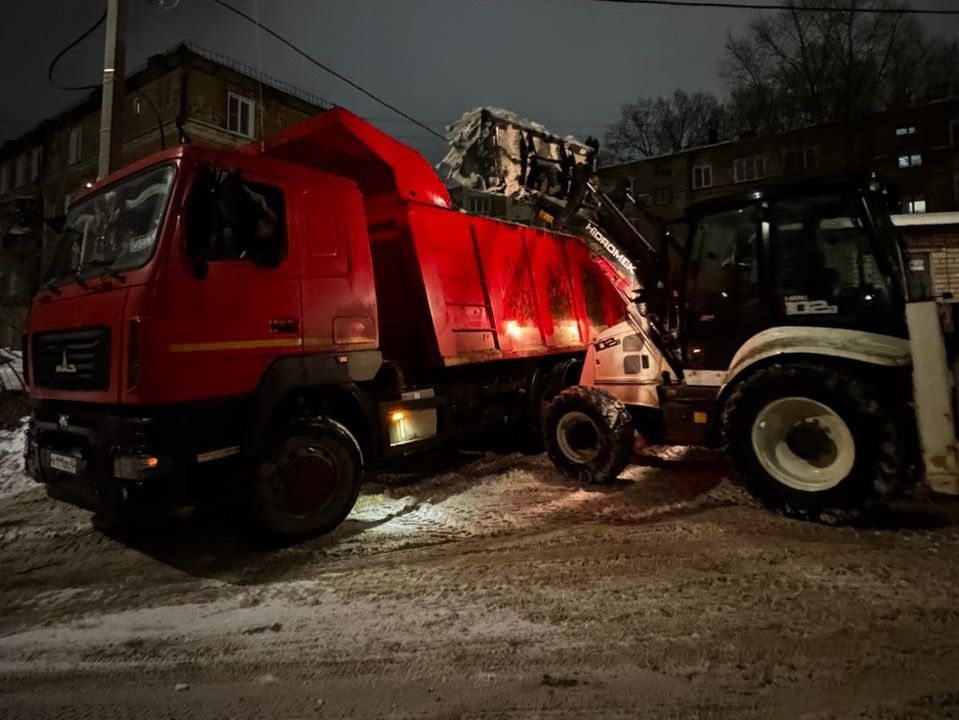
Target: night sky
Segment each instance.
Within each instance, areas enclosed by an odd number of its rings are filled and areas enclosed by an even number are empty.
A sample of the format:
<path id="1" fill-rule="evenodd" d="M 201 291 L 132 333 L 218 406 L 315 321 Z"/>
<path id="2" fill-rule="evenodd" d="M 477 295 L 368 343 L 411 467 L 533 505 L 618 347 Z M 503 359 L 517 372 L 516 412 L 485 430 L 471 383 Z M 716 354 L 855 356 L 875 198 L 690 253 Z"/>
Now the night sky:
<path id="1" fill-rule="evenodd" d="M 600 135 L 617 116 L 620 104 L 639 95 L 668 93 L 674 88 L 723 90 L 717 71 L 726 33 L 742 33 L 755 11 L 654 7 L 603 3 L 590 0 L 235 0 L 234 5 L 259 18 L 322 61 L 440 131 L 464 110 L 481 104 L 510 108 L 561 133 Z M 254 27 L 208 0 L 183 0 L 179 8 L 162 12 L 143 0 L 128 0 L 128 71 L 140 67 L 148 56 L 187 40 L 247 63 L 365 116 L 438 161 L 443 144 L 303 60 L 268 36 L 258 36 Z M 3 0 L 4 18 L 0 33 L 0 83 L 5 101 L 0 108 L 0 141 L 20 135 L 33 124 L 82 100 L 85 93 L 59 91 L 47 85 L 46 70 L 54 54 L 96 20 L 104 5 L 98 0 Z M 59 64 L 56 78 L 63 84 L 98 82 L 101 73 L 103 33 L 101 28 Z M 933 32 L 959 33 L 959 18 L 924 20 Z M 957 0 L 923 0 L 914 4 L 939 9 L 956 8 Z"/>

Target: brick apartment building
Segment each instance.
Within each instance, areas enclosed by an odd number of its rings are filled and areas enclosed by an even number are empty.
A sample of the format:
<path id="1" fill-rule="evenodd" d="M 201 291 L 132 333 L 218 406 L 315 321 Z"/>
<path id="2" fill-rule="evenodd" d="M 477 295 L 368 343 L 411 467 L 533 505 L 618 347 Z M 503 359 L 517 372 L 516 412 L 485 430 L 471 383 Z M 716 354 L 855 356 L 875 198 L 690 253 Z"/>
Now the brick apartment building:
<path id="1" fill-rule="evenodd" d="M 771 179 L 794 179 L 824 177 L 874 170 L 897 189 L 902 212 L 893 218 L 906 240 L 913 279 L 936 292 L 951 292 L 959 296 L 959 98 L 955 98 L 873 114 L 854 123 L 836 123 L 808 127 L 777 135 L 742 138 L 603 168 L 600 172 L 605 186 L 625 182 L 635 197 L 644 199 L 649 213 L 668 222 L 682 215 L 689 205 L 712 197 L 747 190 Z"/>
<path id="2" fill-rule="evenodd" d="M 262 137 L 268 138 L 329 106 L 324 100 L 232 60 L 194 46 L 180 45 L 165 53 L 151 57 L 143 68 L 126 78 L 122 125 L 121 164 L 125 164 L 184 141 L 218 147 L 239 146 Z M 96 176 L 101 93 L 95 90 L 81 103 L 0 146 L 0 346 L 17 346 L 27 310 L 55 234 L 43 221 L 63 215 L 71 198 Z"/>

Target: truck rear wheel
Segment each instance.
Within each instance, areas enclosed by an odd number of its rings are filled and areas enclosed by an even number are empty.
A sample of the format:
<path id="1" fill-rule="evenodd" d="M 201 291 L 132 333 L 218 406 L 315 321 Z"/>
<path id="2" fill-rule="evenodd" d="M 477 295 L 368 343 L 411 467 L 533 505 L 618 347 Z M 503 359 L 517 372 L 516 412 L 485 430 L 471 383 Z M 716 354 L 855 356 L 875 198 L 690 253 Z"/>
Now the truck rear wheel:
<path id="1" fill-rule="evenodd" d="M 565 390 L 556 396 L 547 408 L 544 423 L 544 440 L 549 458 L 560 471 L 572 478 L 594 484 L 610 482 L 618 476 L 630 461 L 635 446 L 635 432 L 630 415 L 622 403 L 607 393 L 592 387 L 576 386 Z"/>
<path id="2" fill-rule="evenodd" d="M 274 536 L 293 539 L 318 535 L 333 529 L 345 519 L 355 504 L 362 481 L 362 458 L 358 443 L 348 429 L 331 418 L 298 418 L 276 433 L 266 442 L 257 467 L 253 495 L 254 513 L 260 524 Z"/>
<path id="3" fill-rule="evenodd" d="M 727 400 L 723 414 L 723 431 L 730 462 L 749 490 L 769 508 L 797 518 L 831 522 L 855 519 L 883 498 L 900 489 L 911 476 L 914 455 L 901 410 L 894 401 L 884 400 L 872 385 L 850 371 L 826 365 L 805 364 L 789 365 L 777 364 L 758 371 L 739 386 Z"/>

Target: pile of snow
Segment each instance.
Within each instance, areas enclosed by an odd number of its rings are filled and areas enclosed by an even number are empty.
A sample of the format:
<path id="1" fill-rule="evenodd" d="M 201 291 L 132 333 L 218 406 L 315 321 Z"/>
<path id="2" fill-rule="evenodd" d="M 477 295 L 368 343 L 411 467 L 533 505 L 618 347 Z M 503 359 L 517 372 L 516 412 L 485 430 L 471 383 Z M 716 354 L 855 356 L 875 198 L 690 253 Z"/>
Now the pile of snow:
<path id="1" fill-rule="evenodd" d="M 563 185 L 563 177 L 578 163 L 589 163 L 595 152 L 593 148 L 571 136 L 561 137 L 551 133 L 543 125 L 528 120 L 510 111 L 493 107 L 482 107 L 469 110 L 447 128 L 450 150 L 440 164 L 450 178 L 468 188 L 515 197 L 526 196 L 531 185 L 543 192 L 555 195 Z"/>
<path id="2" fill-rule="evenodd" d="M 20 351 L 0 347 L 0 395 L 4 392 L 23 392 L 25 388 L 22 375 L 22 360 Z"/>
<path id="3" fill-rule="evenodd" d="M 729 503 L 741 504 L 745 501 L 740 491 L 723 482 L 727 467 L 715 453 L 668 446 L 644 448 L 639 464 L 629 466 L 617 482 L 605 486 L 584 485 L 561 476 L 544 455 L 535 456 L 486 454 L 461 467 L 413 481 L 385 474 L 366 486 L 340 536 L 333 536 L 322 552 L 331 556 L 360 556 L 457 541 L 496 536 L 522 529 L 553 526 L 559 521 L 650 522 Z"/>
<path id="4" fill-rule="evenodd" d="M 0 500 L 21 493 L 36 485 L 24 472 L 24 453 L 26 426 L 28 418 L 22 418 L 21 427 L 10 430 L 0 430 Z"/>

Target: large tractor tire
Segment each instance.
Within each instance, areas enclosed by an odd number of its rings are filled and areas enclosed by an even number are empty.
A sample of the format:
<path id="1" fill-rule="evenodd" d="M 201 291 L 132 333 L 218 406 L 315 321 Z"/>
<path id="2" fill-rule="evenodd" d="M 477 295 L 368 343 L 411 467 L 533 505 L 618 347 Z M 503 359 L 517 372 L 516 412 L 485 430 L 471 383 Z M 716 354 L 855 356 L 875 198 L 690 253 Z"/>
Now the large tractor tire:
<path id="1" fill-rule="evenodd" d="M 736 474 L 741 478 L 748 490 L 769 508 L 793 517 L 823 522 L 848 522 L 856 519 L 914 479 L 915 447 L 905 419 L 905 402 L 897 402 L 892 393 L 880 393 L 875 386 L 852 369 L 812 363 L 806 364 L 777 364 L 758 370 L 733 391 L 724 405 L 722 423 L 726 451 Z"/>
<path id="2" fill-rule="evenodd" d="M 251 511 L 258 525 L 276 539 L 292 540 L 318 535 L 332 530 L 346 518 L 356 502 L 362 481 L 362 455 L 357 441 L 347 428 L 332 419 L 321 417 L 298 418 L 272 432 L 262 448 L 254 477 Z"/>
<path id="3" fill-rule="evenodd" d="M 592 387 L 576 386 L 559 393 L 548 406 L 544 421 L 544 442 L 549 458 L 560 471 L 573 479 L 593 484 L 607 483 L 617 478 L 632 458 L 635 442 L 635 432 L 630 415 L 622 403 L 607 393 Z"/>

